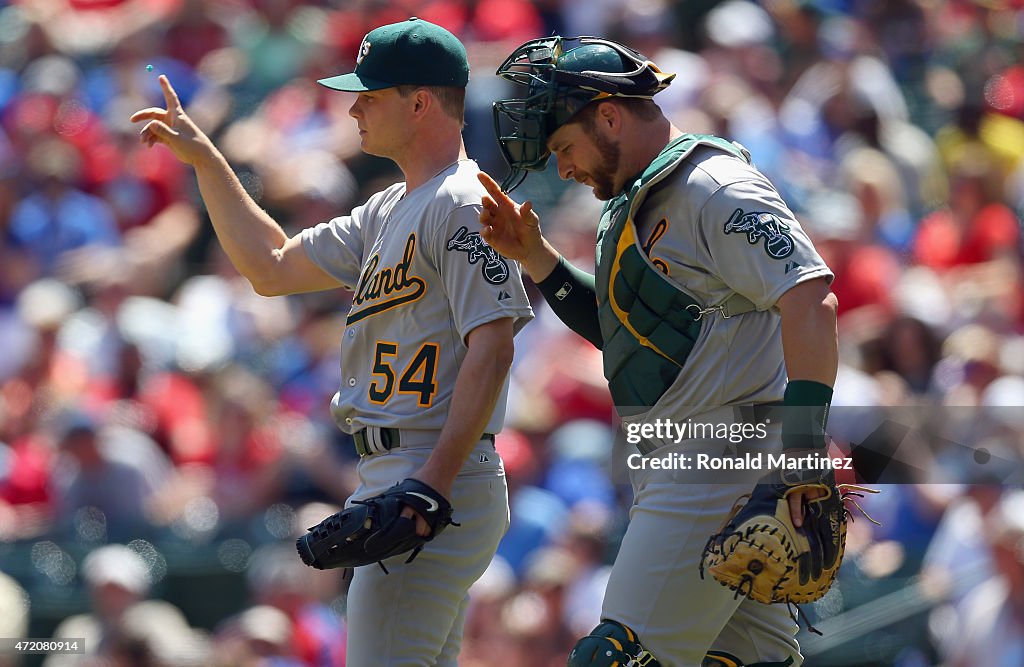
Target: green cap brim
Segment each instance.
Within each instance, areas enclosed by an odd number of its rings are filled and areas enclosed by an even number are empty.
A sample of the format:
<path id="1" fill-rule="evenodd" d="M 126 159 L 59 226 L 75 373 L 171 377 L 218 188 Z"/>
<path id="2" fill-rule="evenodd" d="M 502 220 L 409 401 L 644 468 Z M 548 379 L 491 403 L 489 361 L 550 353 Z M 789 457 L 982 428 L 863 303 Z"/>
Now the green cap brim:
<path id="1" fill-rule="evenodd" d="M 359 92 L 377 90 L 396 86 L 395 84 L 361 76 L 357 73 L 353 73 L 345 74 L 318 80 L 319 84 L 332 89 L 349 92 Z"/>

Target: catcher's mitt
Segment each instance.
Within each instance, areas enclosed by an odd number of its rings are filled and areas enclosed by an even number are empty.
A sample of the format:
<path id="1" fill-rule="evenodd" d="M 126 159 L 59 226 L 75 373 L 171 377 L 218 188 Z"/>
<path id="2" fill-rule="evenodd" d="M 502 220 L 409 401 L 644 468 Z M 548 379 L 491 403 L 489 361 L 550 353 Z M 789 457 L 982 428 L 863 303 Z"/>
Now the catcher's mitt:
<path id="1" fill-rule="evenodd" d="M 816 601 L 828 592 L 840 566 L 845 548 L 848 514 L 844 502 L 850 495 L 861 496 L 857 491 L 876 492 L 870 489 L 849 485 L 837 487 L 832 469 L 806 472 L 802 476 L 774 472 L 757 484 L 752 493 L 739 499 L 719 531 L 710 537 L 705 547 L 700 565 L 701 577 L 707 571 L 721 584 L 753 600 L 768 604 L 781 602 L 798 604 Z M 805 502 L 803 526 L 798 529 L 792 523 L 788 501 L 789 494 L 808 488 L 818 488 L 826 492 L 821 497 Z"/>
<path id="2" fill-rule="evenodd" d="M 409 478 L 378 495 L 362 501 L 354 501 L 354 505 L 325 519 L 296 541 L 296 545 L 299 555 L 305 564 L 318 569 L 356 567 L 377 562 L 387 572 L 381 561 L 406 552 L 412 552 L 406 562 L 411 562 L 419 553 L 425 544 L 443 531 L 449 524 L 458 525 L 451 520 L 453 509 L 448 500 L 428 485 L 415 479 Z M 401 517 L 404 506 L 410 506 L 423 517 L 432 530 L 426 538 L 417 535 L 415 518 Z"/>

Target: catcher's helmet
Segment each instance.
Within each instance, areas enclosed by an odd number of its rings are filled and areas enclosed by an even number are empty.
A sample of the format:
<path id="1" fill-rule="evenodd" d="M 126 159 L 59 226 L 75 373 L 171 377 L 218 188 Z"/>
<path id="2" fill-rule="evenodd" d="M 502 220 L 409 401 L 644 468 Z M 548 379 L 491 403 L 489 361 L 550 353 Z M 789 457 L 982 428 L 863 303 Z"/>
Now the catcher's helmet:
<path id="1" fill-rule="evenodd" d="M 520 184 L 528 171 L 544 170 L 550 153 L 546 144 L 548 137 L 590 102 L 610 97 L 628 97 L 648 99 L 668 86 L 675 75 L 662 73 L 656 65 L 637 52 L 619 43 L 595 37 L 570 38 L 555 36 L 527 42 L 514 51 L 497 70 L 497 76 L 527 87 L 525 97 L 496 101 L 493 106 L 495 127 L 501 151 L 511 170 L 503 182 L 502 188 L 509 192 Z"/>

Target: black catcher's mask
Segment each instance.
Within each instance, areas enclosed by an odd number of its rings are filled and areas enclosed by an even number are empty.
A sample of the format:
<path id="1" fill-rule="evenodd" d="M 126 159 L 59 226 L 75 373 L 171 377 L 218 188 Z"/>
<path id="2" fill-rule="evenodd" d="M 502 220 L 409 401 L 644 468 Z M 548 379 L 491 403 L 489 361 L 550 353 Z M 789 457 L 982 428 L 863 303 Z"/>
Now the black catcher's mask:
<path id="1" fill-rule="evenodd" d="M 495 129 L 501 151 L 511 170 L 502 183 L 503 190 L 510 192 L 524 180 L 528 171 L 539 171 L 545 169 L 550 153 L 546 145 L 549 137 L 590 102 L 611 97 L 627 97 L 649 99 L 668 86 L 675 75 L 662 73 L 655 64 L 636 51 L 612 41 L 594 37 L 569 38 L 554 36 L 530 41 L 517 48 L 496 71 L 498 76 L 526 87 L 524 97 L 497 101 L 493 106 Z"/>

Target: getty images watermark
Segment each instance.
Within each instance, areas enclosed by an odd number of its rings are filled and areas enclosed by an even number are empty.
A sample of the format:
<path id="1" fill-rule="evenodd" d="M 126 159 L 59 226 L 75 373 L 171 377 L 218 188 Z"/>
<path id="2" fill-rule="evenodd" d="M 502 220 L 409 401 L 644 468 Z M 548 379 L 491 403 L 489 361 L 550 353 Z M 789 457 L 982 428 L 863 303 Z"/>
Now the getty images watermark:
<path id="1" fill-rule="evenodd" d="M 1024 489 L 1024 382 L 1020 382 L 1019 394 L 1000 398 L 1002 405 L 958 406 L 924 404 L 907 406 L 832 405 L 827 422 L 829 453 L 809 458 L 805 452 L 783 456 L 781 452 L 781 426 L 787 415 L 786 407 L 743 406 L 711 409 L 672 406 L 675 415 L 641 406 L 617 406 L 620 418 L 613 474 L 656 469 L 681 470 L 672 480 L 689 483 L 718 483 L 725 479 L 747 480 L 747 470 L 832 468 L 863 484 L 946 484 L 995 485 Z M 630 482 L 625 475 L 616 481 Z"/>
<path id="2" fill-rule="evenodd" d="M 668 451 L 659 455 L 636 453 L 628 455 L 626 459 L 627 466 L 634 470 L 701 470 L 712 471 L 735 470 L 852 470 L 853 461 L 844 457 L 829 457 L 813 454 L 770 453 L 749 451 L 714 454 L 698 452 L 687 453 L 675 451 Z M 652 441 L 676 444 L 689 440 L 714 440 L 735 445 L 766 440 L 769 436 L 770 419 L 760 422 L 736 422 L 724 423 L 702 422 L 689 419 L 678 422 L 664 417 L 650 421 L 623 423 L 627 443 L 634 445 Z"/>

